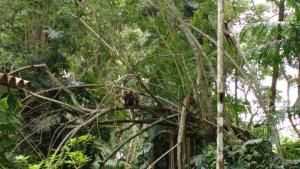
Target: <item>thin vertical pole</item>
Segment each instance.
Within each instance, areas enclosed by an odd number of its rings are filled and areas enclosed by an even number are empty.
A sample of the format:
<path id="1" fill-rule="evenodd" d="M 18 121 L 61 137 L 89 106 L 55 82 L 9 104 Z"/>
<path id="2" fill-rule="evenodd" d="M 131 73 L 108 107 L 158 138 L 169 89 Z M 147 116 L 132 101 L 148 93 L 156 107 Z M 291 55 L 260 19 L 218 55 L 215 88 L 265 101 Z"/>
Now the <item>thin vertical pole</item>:
<path id="1" fill-rule="evenodd" d="M 217 56 L 218 54 L 217 63 L 217 91 L 218 95 L 217 102 L 217 112 L 218 110 L 217 117 L 217 158 L 216 169 L 224 169 L 224 144 L 223 140 L 224 124 L 224 118 L 225 114 L 224 109 L 224 100 L 225 96 L 224 87 L 224 0 L 218 0 L 218 17 L 217 38 L 218 42 L 217 47 Z"/>

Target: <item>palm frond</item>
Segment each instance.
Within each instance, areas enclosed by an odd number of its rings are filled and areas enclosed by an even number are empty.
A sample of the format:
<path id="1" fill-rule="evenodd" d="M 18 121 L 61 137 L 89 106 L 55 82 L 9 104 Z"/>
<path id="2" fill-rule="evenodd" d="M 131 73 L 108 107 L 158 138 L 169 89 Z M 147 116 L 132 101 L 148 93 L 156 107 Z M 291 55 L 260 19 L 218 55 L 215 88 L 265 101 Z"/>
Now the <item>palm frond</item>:
<path id="1" fill-rule="evenodd" d="M 283 28 L 285 28 L 289 26 L 289 23 L 287 22 L 271 21 L 273 22 L 258 22 L 251 24 L 247 25 L 249 26 L 244 27 L 240 34 L 240 35 L 243 41 L 244 40 L 250 36 L 255 37 L 257 40 L 262 39 L 267 39 L 271 37 L 274 37 L 277 32 L 278 27 L 279 23 Z"/>

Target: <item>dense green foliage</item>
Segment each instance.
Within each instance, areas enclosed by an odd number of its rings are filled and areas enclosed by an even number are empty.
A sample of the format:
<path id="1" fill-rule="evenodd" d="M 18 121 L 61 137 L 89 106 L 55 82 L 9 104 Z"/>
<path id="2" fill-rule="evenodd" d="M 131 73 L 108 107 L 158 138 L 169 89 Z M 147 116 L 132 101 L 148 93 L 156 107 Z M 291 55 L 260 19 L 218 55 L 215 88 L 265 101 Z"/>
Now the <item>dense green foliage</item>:
<path id="1" fill-rule="evenodd" d="M 179 119 L 178 114 L 186 107 L 189 112 L 186 124 L 186 137 L 184 149 L 184 165 L 193 168 L 215 168 L 216 162 L 215 140 L 217 100 L 216 87 L 217 58 L 216 45 L 217 6 L 215 0 L 208 1 L 198 0 L 174 0 L 176 11 L 172 11 L 169 0 L 0 0 L 0 70 L 30 81 L 30 86 L 0 91 L 0 168 L 33 169 L 87 168 L 124 169 L 146 169 L 159 157 L 176 145 Z M 300 144 L 299 139 L 300 97 L 293 105 L 283 91 L 287 90 L 278 85 L 276 96 L 276 111 L 272 111 L 272 107 L 268 107 L 272 97 L 271 82 L 265 80 L 273 77 L 274 68 L 278 67 L 278 76 L 275 81 L 283 81 L 293 87 L 291 94 L 297 94 L 295 88 L 299 83 L 299 78 L 287 70 L 299 71 L 300 19 L 300 2 L 289 0 L 284 1 L 286 15 L 283 22 L 275 22 L 273 16 L 278 16 L 278 0 L 273 0 L 260 4 L 253 4 L 251 0 L 230 0 L 226 2 L 225 19 L 225 48 L 226 52 L 225 67 L 226 86 L 225 165 L 231 169 L 259 169 L 300 168 Z M 175 150 L 157 161 L 156 169 L 176 168 Z M 127 106 L 123 91 L 132 91 L 138 95 L 138 102 Z M 268 129 L 272 128 L 280 133 L 282 152 L 275 148 L 276 138 Z M 295 137 L 283 140 L 285 132 L 292 132 Z M 290 122 L 293 126 L 279 132 L 280 127 L 290 126 Z M 189 104 L 184 105 L 185 98 L 190 98 Z M 1 81 L 5 89 L 7 84 Z"/>

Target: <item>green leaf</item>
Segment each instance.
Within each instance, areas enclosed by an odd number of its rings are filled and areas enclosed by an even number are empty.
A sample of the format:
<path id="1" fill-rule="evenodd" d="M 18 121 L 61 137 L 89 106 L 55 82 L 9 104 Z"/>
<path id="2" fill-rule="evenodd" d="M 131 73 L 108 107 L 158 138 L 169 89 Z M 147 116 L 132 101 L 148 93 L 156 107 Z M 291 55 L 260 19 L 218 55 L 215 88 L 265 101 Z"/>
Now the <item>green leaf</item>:
<path id="1" fill-rule="evenodd" d="M 8 112 L 12 112 L 16 109 L 17 105 L 17 100 L 15 96 L 15 95 L 10 92 L 7 99 L 8 108 Z"/>

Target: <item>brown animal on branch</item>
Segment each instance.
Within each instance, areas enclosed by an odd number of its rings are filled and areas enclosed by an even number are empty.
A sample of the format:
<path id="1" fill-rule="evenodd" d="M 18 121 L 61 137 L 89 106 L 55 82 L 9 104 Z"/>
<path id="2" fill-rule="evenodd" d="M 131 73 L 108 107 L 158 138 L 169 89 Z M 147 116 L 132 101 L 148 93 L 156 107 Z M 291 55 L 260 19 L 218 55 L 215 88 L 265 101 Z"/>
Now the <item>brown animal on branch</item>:
<path id="1" fill-rule="evenodd" d="M 138 106 L 139 104 L 139 98 L 138 94 L 133 92 L 134 91 L 124 91 L 122 97 L 122 98 L 124 101 L 124 107 L 128 108 L 131 107 Z"/>

